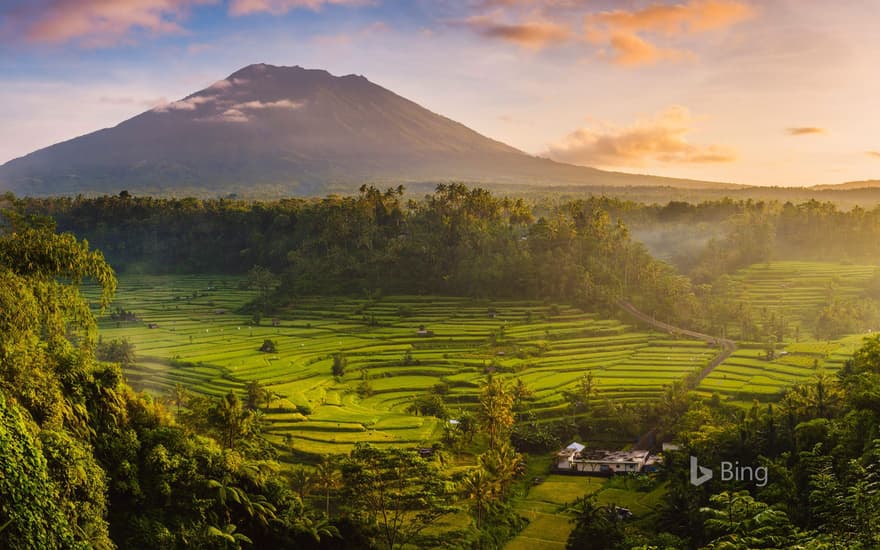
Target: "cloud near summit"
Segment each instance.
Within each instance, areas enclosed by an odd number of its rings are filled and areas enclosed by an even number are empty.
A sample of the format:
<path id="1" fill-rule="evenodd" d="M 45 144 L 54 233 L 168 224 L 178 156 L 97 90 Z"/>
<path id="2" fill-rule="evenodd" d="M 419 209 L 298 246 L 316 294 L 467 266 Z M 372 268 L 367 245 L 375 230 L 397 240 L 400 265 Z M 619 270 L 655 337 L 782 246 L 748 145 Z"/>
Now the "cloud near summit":
<path id="1" fill-rule="evenodd" d="M 640 167 L 650 162 L 671 163 L 716 163 L 731 162 L 737 159 L 736 151 L 720 145 L 700 145 L 689 142 L 687 136 L 693 129 L 693 118 L 688 109 L 680 106 L 671 106 L 653 117 L 641 120 L 629 126 L 621 127 L 600 124 L 598 128 L 583 127 L 574 131 L 557 143 L 549 147 L 545 154 L 554 160 L 574 164 L 604 167 Z"/>

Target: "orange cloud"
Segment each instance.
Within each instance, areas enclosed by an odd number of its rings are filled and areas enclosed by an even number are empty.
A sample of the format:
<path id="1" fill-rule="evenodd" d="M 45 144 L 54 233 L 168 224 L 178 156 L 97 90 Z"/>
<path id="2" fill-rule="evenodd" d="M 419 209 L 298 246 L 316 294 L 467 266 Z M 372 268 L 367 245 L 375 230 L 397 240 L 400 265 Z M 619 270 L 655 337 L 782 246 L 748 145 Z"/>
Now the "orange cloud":
<path id="1" fill-rule="evenodd" d="M 878 158 L 880 158 L 880 151 L 867 151 L 866 154 L 873 157 Z"/>
<path id="2" fill-rule="evenodd" d="M 34 42 L 63 43 L 78 39 L 83 45 L 95 47 L 111 45 L 118 42 L 134 29 L 144 30 L 156 34 L 163 34 L 181 32 L 180 20 L 184 19 L 192 6 L 216 3 L 217 0 L 48 0 L 31 5 L 9 17 L 14 25 L 20 28 L 27 39 Z"/>
<path id="3" fill-rule="evenodd" d="M 638 121 L 633 125 L 621 128 L 604 126 L 600 129 L 582 128 L 574 131 L 558 143 L 549 147 L 546 155 L 557 161 L 583 165 L 611 167 L 622 166 L 633 167 L 642 166 L 649 161 L 668 163 L 710 163 L 731 162 L 737 159 L 736 152 L 724 146 L 692 144 L 687 139 L 687 134 L 691 132 L 693 119 L 686 107 L 672 106 L 652 118 Z"/>
<path id="4" fill-rule="evenodd" d="M 663 36 L 669 38 L 721 29 L 753 17 L 754 11 L 750 5 L 738 0 L 689 0 L 682 4 L 655 4 L 636 11 L 617 10 L 601 12 L 587 15 L 584 22 L 587 41 L 605 46 L 612 51 L 603 53 L 605 57 L 616 63 L 627 65 L 649 64 L 664 60 L 676 60 L 692 56 L 690 52 L 661 48 L 646 40 L 645 35 Z"/>
<path id="5" fill-rule="evenodd" d="M 257 13 L 269 13 L 275 15 L 281 15 L 295 9 L 302 8 L 310 9 L 316 11 L 325 5 L 351 5 L 355 6 L 373 4 L 372 0 L 231 0 L 229 9 L 229 13 L 234 16 L 247 15 Z"/>
<path id="6" fill-rule="evenodd" d="M 817 134 L 826 134 L 826 129 L 818 127 L 790 127 L 785 130 L 790 135 L 795 136 Z"/>
<path id="7" fill-rule="evenodd" d="M 470 28 L 487 37 L 500 39 L 514 43 L 524 47 L 538 49 L 551 45 L 565 42 L 570 38 L 571 32 L 568 27 L 548 21 L 529 21 L 513 24 L 499 22 L 488 16 L 475 16 L 464 21 Z"/>
<path id="8" fill-rule="evenodd" d="M 689 52 L 672 49 L 659 48 L 634 34 L 626 33 L 615 33 L 610 38 L 611 54 L 603 50 L 600 55 L 610 57 L 614 63 L 629 66 L 651 64 L 664 60 L 680 60 L 690 56 Z"/>

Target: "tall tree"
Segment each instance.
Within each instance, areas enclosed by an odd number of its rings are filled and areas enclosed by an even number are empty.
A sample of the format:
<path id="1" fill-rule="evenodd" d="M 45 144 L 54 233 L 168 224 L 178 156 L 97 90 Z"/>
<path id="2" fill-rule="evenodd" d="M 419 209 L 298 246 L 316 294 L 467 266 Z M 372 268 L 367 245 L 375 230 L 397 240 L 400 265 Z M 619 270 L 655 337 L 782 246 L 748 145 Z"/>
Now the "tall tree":
<path id="1" fill-rule="evenodd" d="M 404 546 L 450 510 L 448 501 L 451 496 L 446 481 L 436 465 L 422 458 L 415 452 L 398 449 L 381 450 L 371 446 L 358 443 L 347 459 L 342 462 L 342 475 L 347 507 L 365 526 L 376 530 L 376 542 L 383 548 L 390 550 Z"/>

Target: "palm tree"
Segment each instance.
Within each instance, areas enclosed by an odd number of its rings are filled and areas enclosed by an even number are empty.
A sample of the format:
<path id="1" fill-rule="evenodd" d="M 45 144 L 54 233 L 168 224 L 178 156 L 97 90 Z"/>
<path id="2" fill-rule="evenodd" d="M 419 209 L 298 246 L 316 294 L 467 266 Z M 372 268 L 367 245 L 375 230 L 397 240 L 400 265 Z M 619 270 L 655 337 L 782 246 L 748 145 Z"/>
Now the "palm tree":
<path id="1" fill-rule="evenodd" d="M 312 474 L 302 466 L 293 468 L 290 474 L 291 485 L 297 493 L 302 501 L 305 502 L 314 485 L 314 478 Z"/>
<path id="2" fill-rule="evenodd" d="M 462 487 L 465 497 L 473 501 L 473 510 L 475 514 L 476 523 L 476 527 L 479 531 L 482 526 L 482 518 L 485 507 L 493 498 L 492 480 L 483 468 L 474 468 L 465 476 L 462 482 Z"/>
<path id="3" fill-rule="evenodd" d="M 178 415 L 179 417 L 181 408 L 188 401 L 189 393 L 181 383 L 176 383 L 173 387 L 168 390 L 167 396 L 170 402 L 175 405 L 177 417 Z"/>
<path id="4" fill-rule="evenodd" d="M 317 465 L 316 470 L 314 475 L 316 480 L 324 491 L 325 501 L 325 513 L 328 518 L 330 517 L 329 506 L 329 499 L 330 491 L 338 487 L 339 483 L 339 472 L 336 466 L 328 456 L 324 456 L 321 462 Z"/>
<path id="5" fill-rule="evenodd" d="M 514 481 L 518 477 L 524 472 L 525 464 L 522 455 L 516 452 L 509 443 L 505 442 L 495 449 L 491 449 L 479 457 L 479 464 L 486 473 L 491 481 L 494 495 L 503 499 L 506 495 L 507 491 Z"/>
<path id="6" fill-rule="evenodd" d="M 494 448 L 500 436 L 506 432 L 515 421 L 512 413 L 513 405 L 513 396 L 501 379 L 490 377 L 482 389 L 479 400 L 480 404 L 479 413 L 480 419 L 489 436 L 489 447 Z"/>

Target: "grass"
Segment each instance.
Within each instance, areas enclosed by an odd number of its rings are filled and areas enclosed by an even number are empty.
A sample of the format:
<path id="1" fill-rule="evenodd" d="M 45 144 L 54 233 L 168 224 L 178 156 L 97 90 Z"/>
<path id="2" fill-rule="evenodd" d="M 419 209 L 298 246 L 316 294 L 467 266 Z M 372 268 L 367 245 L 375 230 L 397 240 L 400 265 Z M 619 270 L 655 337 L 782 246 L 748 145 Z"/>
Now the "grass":
<path id="1" fill-rule="evenodd" d="M 643 519 L 656 510 L 666 490 L 666 485 L 658 485 L 648 492 L 638 491 L 633 483 L 629 483 L 627 478 L 621 477 L 608 479 L 599 477 L 555 474 L 548 476 L 530 489 L 526 497 L 516 502 L 516 509 L 521 515 L 529 520 L 529 524 L 512 540 L 505 546 L 506 550 L 541 548 L 564 548 L 569 535 L 573 529 L 572 514 L 566 510 L 567 506 L 582 496 L 595 493 L 598 505 L 612 504 L 630 509 L 634 516 L 634 522 Z"/>

